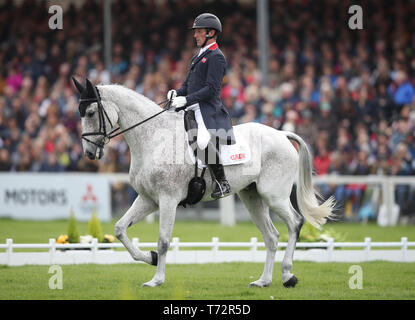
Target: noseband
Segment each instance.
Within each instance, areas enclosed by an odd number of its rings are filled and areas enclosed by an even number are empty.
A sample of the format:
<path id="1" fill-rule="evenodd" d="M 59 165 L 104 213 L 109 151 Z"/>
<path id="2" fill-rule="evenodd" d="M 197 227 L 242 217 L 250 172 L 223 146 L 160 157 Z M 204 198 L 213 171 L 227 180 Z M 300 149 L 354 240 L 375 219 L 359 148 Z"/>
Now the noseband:
<path id="1" fill-rule="evenodd" d="M 88 105 L 95 102 L 98 104 L 99 126 L 99 132 L 92 132 L 84 133 L 81 135 L 84 140 L 97 146 L 98 148 L 103 149 L 106 144 L 113 138 L 130 130 L 140 125 L 164 112 L 170 109 L 172 100 L 168 99 L 158 104 L 159 105 L 165 104 L 166 108 L 150 117 L 126 129 L 119 131 L 121 129 L 120 127 L 114 128 L 114 127 L 107 113 L 103 107 L 99 94 L 97 89 L 95 88 L 94 92 L 95 98 L 88 98 L 80 99 L 78 103 L 88 103 Z M 87 138 L 90 136 L 101 136 L 103 137 L 100 143 L 95 142 Z M 106 117 L 112 129 L 108 134 L 106 130 L 105 119 Z"/>

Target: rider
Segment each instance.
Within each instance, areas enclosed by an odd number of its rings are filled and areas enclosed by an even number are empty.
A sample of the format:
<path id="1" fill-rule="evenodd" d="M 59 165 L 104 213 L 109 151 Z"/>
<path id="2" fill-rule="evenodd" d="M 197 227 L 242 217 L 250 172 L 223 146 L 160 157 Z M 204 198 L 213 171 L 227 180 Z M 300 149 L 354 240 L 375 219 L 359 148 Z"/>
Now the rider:
<path id="1" fill-rule="evenodd" d="M 216 199 L 225 196 L 231 192 L 230 186 L 225 176 L 224 170 L 220 156 L 219 144 L 234 143 L 234 138 L 231 119 L 229 114 L 223 105 L 220 97 L 222 85 L 222 80 L 226 71 L 226 59 L 216 43 L 217 36 L 222 30 L 222 26 L 220 20 L 214 15 L 210 13 L 204 13 L 195 18 L 193 28 L 197 46 L 201 48 L 198 54 L 192 58 L 189 70 L 187 77 L 179 89 L 175 90 L 170 90 L 167 95 L 167 99 L 173 99 L 172 104 L 176 111 L 185 110 L 194 110 L 196 120 L 198 124 L 197 143 L 199 149 L 203 150 L 207 149 L 212 150 L 216 154 L 214 162 L 210 158 L 207 164 L 212 175 L 215 185 L 211 196 Z"/>

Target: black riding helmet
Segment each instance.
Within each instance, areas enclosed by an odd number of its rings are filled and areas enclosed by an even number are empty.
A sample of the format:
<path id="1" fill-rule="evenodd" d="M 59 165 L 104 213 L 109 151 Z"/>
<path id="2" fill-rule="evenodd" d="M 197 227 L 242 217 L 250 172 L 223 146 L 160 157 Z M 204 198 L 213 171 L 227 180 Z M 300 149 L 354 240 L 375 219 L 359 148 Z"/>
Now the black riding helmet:
<path id="1" fill-rule="evenodd" d="M 222 26 L 220 21 L 217 16 L 214 15 L 210 13 L 203 13 L 196 17 L 194 21 L 193 26 L 191 29 L 203 28 L 210 29 L 214 29 L 218 32 L 222 32 Z"/>
<path id="2" fill-rule="evenodd" d="M 222 26 L 220 21 L 218 17 L 213 14 L 209 13 L 203 13 L 196 17 L 194 21 L 193 25 L 191 29 L 200 29 L 202 28 L 207 30 L 206 35 L 206 39 L 202 46 L 203 48 L 207 41 L 208 40 L 214 37 L 212 37 L 208 35 L 209 31 L 212 29 L 216 30 L 215 36 L 216 35 L 220 32 L 222 32 Z"/>

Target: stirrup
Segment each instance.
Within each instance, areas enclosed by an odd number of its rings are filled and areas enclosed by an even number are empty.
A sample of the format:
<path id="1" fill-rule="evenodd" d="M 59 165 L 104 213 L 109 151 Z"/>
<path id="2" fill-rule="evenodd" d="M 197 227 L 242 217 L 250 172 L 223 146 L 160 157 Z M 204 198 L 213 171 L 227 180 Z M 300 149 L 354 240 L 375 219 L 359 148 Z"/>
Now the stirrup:
<path id="1" fill-rule="evenodd" d="M 211 195 L 212 198 L 217 199 L 224 197 L 230 193 L 231 191 L 230 185 L 229 184 L 227 180 L 223 180 L 219 181 L 216 179 L 214 179 L 215 185 L 215 187 Z"/>

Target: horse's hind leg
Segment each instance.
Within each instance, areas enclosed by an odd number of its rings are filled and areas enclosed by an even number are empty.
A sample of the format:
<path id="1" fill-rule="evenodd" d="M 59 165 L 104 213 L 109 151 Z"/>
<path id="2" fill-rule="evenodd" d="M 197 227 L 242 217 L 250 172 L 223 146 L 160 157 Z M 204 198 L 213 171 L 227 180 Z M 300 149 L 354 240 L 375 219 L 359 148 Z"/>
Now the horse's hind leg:
<path id="1" fill-rule="evenodd" d="M 266 247 L 266 260 L 263 272 L 261 278 L 249 284 L 249 286 L 266 287 L 270 285 L 272 281 L 273 271 L 279 235 L 269 215 L 269 208 L 257 192 L 256 187 L 253 185 L 237 193 L 247 208 L 255 224 L 261 231 Z"/>
<path id="2" fill-rule="evenodd" d="M 289 235 L 289 239 L 287 245 L 282 263 L 282 282 L 285 287 L 293 287 L 297 284 L 298 280 L 294 275 L 290 273 L 292 266 L 293 256 L 301 228 L 304 222 L 304 218 L 298 213 L 293 208 L 290 203 L 290 199 L 288 198 L 285 200 L 272 201 L 270 205 L 273 210 L 282 218 L 287 225 Z"/>
<path id="3" fill-rule="evenodd" d="M 142 252 L 139 248 L 135 247 L 129 239 L 126 232 L 127 228 L 141 220 L 151 213 L 157 210 L 157 206 L 154 202 L 150 200 L 146 200 L 141 196 L 137 196 L 137 197 L 133 204 L 120 220 L 116 223 L 115 228 L 115 236 L 120 240 L 131 255 L 133 259 L 139 261 L 143 261 L 150 264 L 157 265 L 156 253 L 147 252 L 147 253 Z"/>

